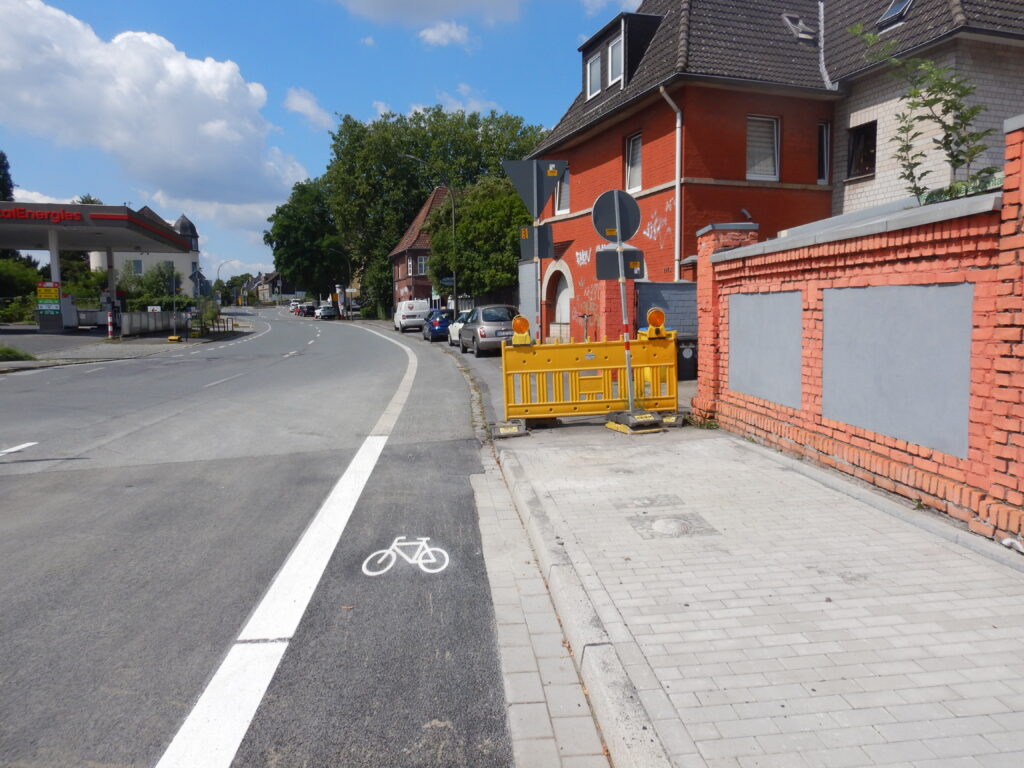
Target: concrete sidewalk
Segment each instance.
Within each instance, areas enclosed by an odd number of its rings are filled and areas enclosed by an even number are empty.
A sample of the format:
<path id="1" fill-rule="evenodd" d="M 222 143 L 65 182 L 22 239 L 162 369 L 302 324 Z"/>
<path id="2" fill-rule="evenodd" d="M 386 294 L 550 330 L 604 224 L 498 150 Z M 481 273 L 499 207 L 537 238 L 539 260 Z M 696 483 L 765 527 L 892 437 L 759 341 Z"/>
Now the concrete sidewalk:
<path id="1" fill-rule="evenodd" d="M 942 520 L 832 473 L 812 468 L 723 432 L 688 427 L 655 435 L 624 436 L 592 422 L 536 431 L 527 437 L 495 442 L 498 461 L 527 531 L 615 766 L 732 768 L 881 766 L 1020 767 L 1024 761 L 1024 558 Z"/>

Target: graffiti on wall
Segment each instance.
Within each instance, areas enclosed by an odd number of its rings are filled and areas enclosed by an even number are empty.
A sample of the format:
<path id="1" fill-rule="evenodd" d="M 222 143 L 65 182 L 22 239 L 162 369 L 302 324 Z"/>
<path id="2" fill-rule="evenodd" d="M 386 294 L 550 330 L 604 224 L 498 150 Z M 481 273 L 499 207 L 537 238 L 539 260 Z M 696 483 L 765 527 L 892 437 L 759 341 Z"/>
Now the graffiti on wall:
<path id="1" fill-rule="evenodd" d="M 670 197 L 665 203 L 662 212 L 655 212 L 649 219 L 642 232 L 644 236 L 653 241 L 657 242 L 660 247 L 667 247 L 666 239 L 671 237 L 672 231 L 672 227 L 670 223 L 671 217 L 674 210 L 674 198 Z"/>
<path id="2" fill-rule="evenodd" d="M 578 266 L 583 266 L 590 263 L 593 249 L 591 247 L 586 249 L 578 250 L 575 253 L 576 262 Z"/>

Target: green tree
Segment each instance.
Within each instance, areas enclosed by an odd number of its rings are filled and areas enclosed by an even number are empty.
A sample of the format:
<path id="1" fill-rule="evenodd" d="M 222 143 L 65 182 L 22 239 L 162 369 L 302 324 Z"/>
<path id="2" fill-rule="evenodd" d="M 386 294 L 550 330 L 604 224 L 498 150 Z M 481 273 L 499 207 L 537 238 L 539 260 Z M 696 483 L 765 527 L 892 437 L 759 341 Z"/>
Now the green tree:
<path id="1" fill-rule="evenodd" d="M 489 293 L 515 284 L 518 278 L 519 240 L 519 227 L 531 223 L 529 214 L 508 178 L 504 176 L 486 176 L 456 199 L 456 246 L 453 252 L 451 225 L 451 205 L 449 199 L 431 215 L 428 224 L 431 240 L 431 255 L 428 268 L 431 279 L 441 294 L 440 279 L 451 275 L 454 267 L 460 293 L 476 294 Z"/>
<path id="2" fill-rule="evenodd" d="M 20 261 L 12 259 L 0 259 L 0 298 L 8 298 L 28 295 L 34 293 L 39 274 L 37 270 Z"/>
<path id="3" fill-rule="evenodd" d="M 921 180 L 927 172 L 918 170 L 924 157 L 924 153 L 915 150 L 914 140 L 922 134 L 913 127 L 919 124 L 931 124 L 939 130 L 931 142 L 941 151 L 951 172 L 951 182 L 947 192 L 953 196 L 961 196 L 997 172 L 998 168 L 990 167 L 972 171 L 973 164 L 988 147 L 984 141 L 995 129 L 974 130 L 974 121 L 987 109 L 985 105 L 968 103 L 977 87 L 965 77 L 928 59 L 915 57 L 901 58 L 896 54 L 897 41 L 883 41 L 879 34 L 865 32 L 862 24 L 849 28 L 850 33 L 860 38 L 868 48 L 868 59 L 888 64 L 893 74 L 907 83 L 907 89 L 901 98 L 908 111 L 898 115 L 899 129 L 891 141 L 897 144 L 895 156 L 902 170 L 901 176 L 907 183 L 907 189 L 920 198 L 923 192 Z"/>
<path id="4" fill-rule="evenodd" d="M 15 186 L 11 176 L 9 162 L 5 153 L 0 149 L 0 202 L 10 202 L 14 201 L 13 191 Z M 35 259 L 22 255 L 18 250 L 0 249 L 0 261 L 11 260 L 23 263 L 34 269 L 38 269 L 38 263 Z"/>
<path id="5" fill-rule="evenodd" d="M 321 177 L 296 183 L 287 202 L 278 207 L 268 220 L 272 227 L 263 234 L 264 242 L 273 249 L 275 267 L 287 281 L 298 289 L 316 294 L 332 292 L 336 284 L 347 279 L 351 271 L 350 259 L 344 248 L 327 201 L 325 183 Z"/>
<path id="6" fill-rule="evenodd" d="M 14 184 L 10 172 L 10 168 L 8 158 L 4 152 L 0 149 L 0 201 L 6 202 L 10 202 L 14 200 L 13 194 Z"/>
<path id="7" fill-rule="evenodd" d="M 181 290 L 181 276 L 170 263 L 161 263 L 148 270 L 141 276 L 140 285 L 142 295 L 157 296 L 180 294 Z"/>
<path id="8" fill-rule="evenodd" d="M 433 188 L 441 184 L 464 190 L 486 176 L 500 176 L 502 159 L 522 159 L 544 136 L 542 127 L 527 125 L 520 117 L 509 115 L 449 112 L 437 106 L 409 115 L 387 114 L 368 124 L 346 114 L 333 134 L 332 157 L 325 175 L 328 201 L 344 253 L 352 254 L 364 298 L 380 306 L 390 306 L 392 293 L 392 275 L 388 257 Z"/>

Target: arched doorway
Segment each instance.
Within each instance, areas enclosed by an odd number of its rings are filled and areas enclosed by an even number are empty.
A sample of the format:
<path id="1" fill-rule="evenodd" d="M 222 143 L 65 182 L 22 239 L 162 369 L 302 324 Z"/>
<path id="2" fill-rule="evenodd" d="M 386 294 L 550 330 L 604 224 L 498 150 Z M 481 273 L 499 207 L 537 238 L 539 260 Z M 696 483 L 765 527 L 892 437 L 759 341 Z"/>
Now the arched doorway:
<path id="1" fill-rule="evenodd" d="M 570 330 L 571 316 L 570 303 L 571 295 L 568 283 L 564 275 L 559 273 L 554 288 L 554 314 L 552 322 L 550 335 L 564 342 L 568 341 L 570 337 Z"/>

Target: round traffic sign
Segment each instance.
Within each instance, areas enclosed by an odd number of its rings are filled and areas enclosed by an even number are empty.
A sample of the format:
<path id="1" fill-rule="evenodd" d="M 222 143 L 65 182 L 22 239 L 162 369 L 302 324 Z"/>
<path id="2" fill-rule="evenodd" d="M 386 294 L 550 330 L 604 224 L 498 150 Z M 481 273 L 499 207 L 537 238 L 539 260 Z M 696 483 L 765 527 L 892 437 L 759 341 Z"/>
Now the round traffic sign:
<path id="1" fill-rule="evenodd" d="M 624 242 L 630 240 L 639 230 L 641 216 L 638 203 L 630 194 L 621 190 L 608 190 L 595 201 L 592 211 L 592 222 L 599 236 L 610 242 Z"/>

